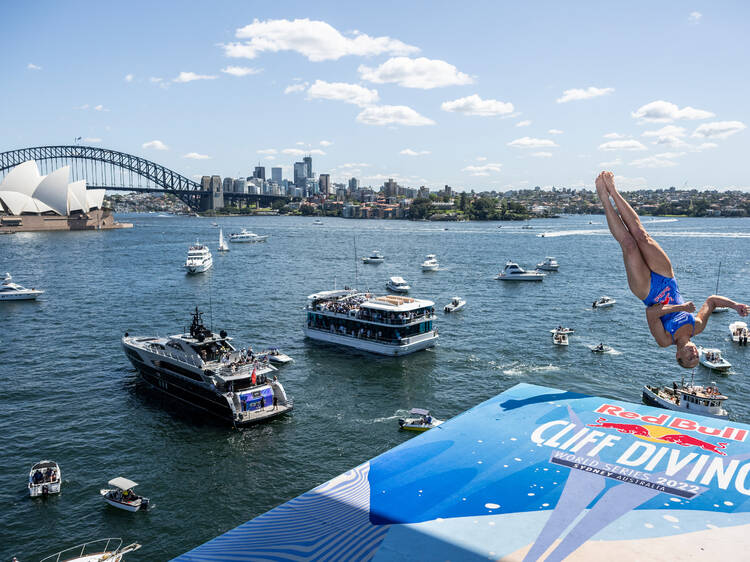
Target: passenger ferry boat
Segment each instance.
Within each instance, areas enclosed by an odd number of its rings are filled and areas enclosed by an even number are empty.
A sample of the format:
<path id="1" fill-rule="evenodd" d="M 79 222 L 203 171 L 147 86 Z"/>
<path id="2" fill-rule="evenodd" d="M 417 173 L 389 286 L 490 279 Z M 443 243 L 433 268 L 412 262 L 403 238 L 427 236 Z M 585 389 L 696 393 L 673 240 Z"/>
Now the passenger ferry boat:
<path id="1" fill-rule="evenodd" d="M 231 422 L 236 426 L 247 425 L 286 413 L 293 409 L 293 402 L 287 395 L 282 385 L 273 374 L 277 370 L 266 360 L 262 360 L 248 351 L 235 349 L 225 331 L 216 334 L 204 326 L 200 313 L 196 307 L 188 333 L 164 337 L 140 337 L 127 334 L 122 338 L 122 345 L 127 356 L 146 382 L 153 387 L 181 401 Z"/>
<path id="2" fill-rule="evenodd" d="M 213 264 L 212 255 L 209 249 L 206 245 L 196 242 L 196 245 L 190 246 L 186 262 L 184 266 L 188 274 L 194 274 L 204 272 L 211 268 Z"/>
<path id="3" fill-rule="evenodd" d="M 394 295 L 377 296 L 348 289 L 319 292 L 308 296 L 304 334 L 311 339 L 347 346 L 374 353 L 391 356 L 401 356 L 434 346 L 438 338 L 438 332 L 434 325 L 436 317 L 432 301 Z"/>
<path id="4" fill-rule="evenodd" d="M 710 386 L 706 387 L 691 384 L 687 385 L 683 383 L 678 386 L 675 382 L 672 387 L 659 387 L 651 385 L 645 385 L 643 391 L 643 399 L 645 403 L 672 410 L 680 411 L 718 418 L 728 418 L 728 412 L 723 406 L 728 397 L 720 393 L 715 383 L 712 382 Z"/>

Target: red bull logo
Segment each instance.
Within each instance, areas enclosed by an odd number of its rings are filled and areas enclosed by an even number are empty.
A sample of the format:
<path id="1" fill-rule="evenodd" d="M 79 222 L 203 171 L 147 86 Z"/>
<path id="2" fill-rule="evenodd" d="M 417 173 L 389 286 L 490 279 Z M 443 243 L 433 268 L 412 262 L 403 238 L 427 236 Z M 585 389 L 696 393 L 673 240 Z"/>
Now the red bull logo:
<path id="1" fill-rule="evenodd" d="M 599 417 L 596 424 L 588 424 L 588 427 L 597 427 L 613 429 L 621 433 L 631 434 L 649 441 L 660 443 L 669 443 L 685 447 L 695 446 L 701 449 L 721 455 L 726 457 L 726 453 L 721 451 L 727 447 L 727 442 L 720 442 L 715 444 L 675 431 L 668 427 L 653 425 L 627 424 L 607 421 L 607 419 Z"/>

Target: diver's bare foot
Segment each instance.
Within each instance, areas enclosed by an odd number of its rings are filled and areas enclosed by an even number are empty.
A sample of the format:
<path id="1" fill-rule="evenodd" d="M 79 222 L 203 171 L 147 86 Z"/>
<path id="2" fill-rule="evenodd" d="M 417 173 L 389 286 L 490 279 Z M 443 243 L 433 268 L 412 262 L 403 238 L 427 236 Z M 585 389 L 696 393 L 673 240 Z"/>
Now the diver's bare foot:
<path id="1" fill-rule="evenodd" d="M 609 192 L 605 183 L 604 176 L 606 172 L 602 172 L 596 179 L 595 184 L 598 196 L 603 203 L 604 200 L 609 198 Z"/>
<path id="2" fill-rule="evenodd" d="M 606 171 L 600 174 L 602 181 L 606 188 L 608 192 L 613 196 L 617 191 L 615 186 L 614 175 L 612 172 Z"/>

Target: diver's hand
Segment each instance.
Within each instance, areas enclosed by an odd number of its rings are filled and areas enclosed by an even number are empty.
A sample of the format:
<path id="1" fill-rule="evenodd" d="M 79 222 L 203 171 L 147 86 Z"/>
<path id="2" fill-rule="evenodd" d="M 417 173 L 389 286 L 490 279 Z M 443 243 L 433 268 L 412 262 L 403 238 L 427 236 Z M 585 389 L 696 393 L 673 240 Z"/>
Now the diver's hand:
<path id="1" fill-rule="evenodd" d="M 681 305 L 684 312 L 692 313 L 695 312 L 696 308 L 693 302 L 691 301 L 687 301 Z"/>
<path id="2" fill-rule="evenodd" d="M 745 304 L 740 303 L 736 303 L 736 304 L 733 308 L 737 311 L 739 315 L 744 317 L 749 315 L 748 314 L 748 306 Z"/>

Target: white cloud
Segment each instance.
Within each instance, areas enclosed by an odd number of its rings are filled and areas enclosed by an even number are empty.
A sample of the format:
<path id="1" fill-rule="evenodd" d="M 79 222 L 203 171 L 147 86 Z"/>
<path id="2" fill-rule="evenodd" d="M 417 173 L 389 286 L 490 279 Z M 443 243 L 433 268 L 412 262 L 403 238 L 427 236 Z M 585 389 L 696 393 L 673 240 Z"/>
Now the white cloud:
<path id="1" fill-rule="evenodd" d="M 362 123 L 372 125 L 395 125 L 416 126 L 435 125 L 434 121 L 421 115 L 413 109 L 407 106 L 395 106 L 387 105 L 385 106 L 376 106 L 366 108 L 356 116 L 356 120 Z"/>
<path id="2" fill-rule="evenodd" d="M 644 105 L 630 114 L 635 118 L 640 119 L 646 122 L 669 122 L 680 119 L 686 119 L 690 120 L 703 119 L 714 117 L 714 113 L 707 111 L 693 108 L 688 106 L 680 109 L 676 104 L 662 100 L 658 100 Z"/>
<path id="3" fill-rule="evenodd" d="M 212 80 L 217 78 L 217 76 L 211 75 L 203 75 L 197 74 L 193 72 L 185 72 L 183 71 L 175 78 L 171 81 L 178 83 L 185 83 L 200 80 Z"/>
<path id="4" fill-rule="evenodd" d="M 234 66 L 229 65 L 222 69 L 221 68 L 221 72 L 232 75 L 237 77 L 241 77 L 260 73 L 263 70 L 250 67 Z"/>
<path id="5" fill-rule="evenodd" d="M 96 105 L 93 109 L 96 111 L 103 112 L 109 111 L 109 109 L 106 109 L 102 104 L 98 104 L 100 105 Z"/>
<path id="6" fill-rule="evenodd" d="M 152 140 L 142 144 L 142 148 L 147 149 L 164 150 L 168 150 L 168 146 L 163 143 L 162 141 L 158 140 Z"/>
<path id="7" fill-rule="evenodd" d="M 616 150 L 628 150 L 632 151 L 637 150 L 646 150 L 647 148 L 640 141 L 629 139 L 631 140 L 617 140 L 611 141 L 604 143 L 599 146 L 599 150 L 611 151 Z"/>
<path id="8" fill-rule="evenodd" d="M 559 103 L 564 103 L 572 101 L 585 100 L 605 95 L 614 92 L 614 88 L 599 88 L 591 86 L 585 89 L 569 89 L 564 91 L 562 96 L 556 100 Z"/>
<path id="9" fill-rule="evenodd" d="M 525 127 L 531 125 L 532 122 L 529 120 L 525 120 L 518 122 L 516 125 L 516 127 Z"/>
<path id="10" fill-rule="evenodd" d="M 325 155 L 326 153 L 319 149 L 306 150 L 295 148 L 288 148 L 281 151 L 284 154 L 297 156 L 310 155 Z"/>
<path id="11" fill-rule="evenodd" d="M 302 83 L 294 84 L 286 87 L 284 91 L 285 95 L 286 94 L 301 92 L 307 89 L 308 83 L 303 81 Z"/>
<path id="12" fill-rule="evenodd" d="M 557 129 L 549 129 L 548 132 L 550 134 L 563 134 L 564 131 Z"/>
<path id="13" fill-rule="evenodd" d="M 93 143 L 98 143 L 102 141 L 102 138 L 86 137 L 82 139 L 84 141 L 82 142 Z"/>
<path id="14" fill-rule="evenodd" d="M 307 91 L 308 99 L 324 99 L 340 101 L 364 107 L 372 105 L 378 102 L 379 98 L 377 90 L 373 89 L 372 90 L 355 84 L 336 82 L 331 83 L 320 80 L 316 80 Z"/>
<path id="15" fill-rule="evenodd" d="M 444 111 L 464 113 L 468 115 L 487 116 L 506 115 L 513 112 L 514 108 L 512 103 L 491 99 L 483 100 L 476 94 L 473 95 L 442 103 L 441 108 Z"/>
<path id="16" fill-rule="evenodd" d="M 553 153 L 549 152 L 545 152 L 543 151 L 541 152 L 536 152 L 531 154 L 532 156 L 537 157 L 544 158 L 548 158 L 553 156 Z"/>
<path id="17" fill-rule="evenodd" d="M 333 169 L 345 170 L 349 170 L 355 168 L 369 167 L 372 165 L 368 163 L 345 163 L 340 165 Z"/>
<path id="18" fill-rule="evenodd" d="M 701 151 L 709 149 L 717 148 L 718 144 L 711 142 L 707 142 L 699 145 L 695 147 L 696 152 L 697 151 Z"/>
<path id="19" fill-rule="evenodd" d="M 609 139 L 620 139 L 625 138 L 626 135 L 620 134 L 615 132 L 611 132 L 611 133 L 604 134 L 603 137 Z"/>
<path id="20" fill-rule="evenodd" d="M 163 80 L 163 78 L 159 77 L 150 77 L 149 80 L 152 83 L 161 83 Z"/>
<path id="21" fill-rule="evenodd" d="M 558 146 L 554 141 L 547 139 L 532 138 L 527 136 L 528 137 L 523 137 L 507 143 L 509 146 L 521 148 L 541 148 L 554 147 Z"/>
<path id="22" fill-rule="evenodd" d="M 212 158 L 208 155 L 200 154 L 195 152 L 191 152 L 184 155 L 183 154 L 183 158 L 190 159 L 199 160 L 203 160 L 210 159 Z"/>
<path id="23" fill-rule="evenodd" d="M 471 77 L 461 72 L 453 65 L 441 60 L 430 59 L 423 57 L 412 59 L 405 57 L 393 57 L 374 69 L 360 64 L 358 71 L 362 79 L 376 83 L 395 83 L 401 86 L 410 88 L 429 89 L 446 86 L 471 84 L 473 81 Z"/>
<path id="24" fill-rule="evenodd" d="M 42 67 L 34 64 L 32 63 L 28 63 L 27 65 L 27 69 L 32 70 L 42 70 Z"/>
<path id="25" fill-rule="evenodd" d="M 488 163 L 480 166 L 471 165 L 464 168 L 460 171 L 469 172 L 473 176 L 486 176 L 490 174 L 490 172 L 501 173 L 502 164 L 498 163 Z"/>
<path id="26" fill-rule="evenodd" d="M 277 154 L 278 150 L 272 148 L 270 149 L 261 149 L 256 151 L 258 154 L 269 155 Z"/>
<path id="27" fill-rule="evenodd" d="M 418 52 L 418 48 L 389 37 L 373 37 L 354 31 L 349 38 L 326 22 L 307 19 L 288 20 L 284 19 L 260 21 L 256 19 L 252 23 L 236 30 L 236 37 L 245 41 L 222 45 L 228 57 L 253 59 L 263 52 L 293 51 L 301 54 L 314 62 L 329 60 L 336 60 L 346 55 L 367 56 L 383 54 L 410 54 Z"/>
<path id="28" fill-rule="evenodd" d="M 647 182 L 645 178 L 641 177 L 637 177 L 633 178 L 624 176 L 615 175 L 614 179 L 618 189 L 639 189 L 647 187 Z"/>
<path id="29" fill-rule="evenodd" d="M 430 151 L 426 150 L 416 151 L 409 148 L 405 148 L 407 149 L 401 150 L 399 154 L 411 156 L 417 156 L 430 154 Z"/>
<path id="30" fill-rule="evenodd" d="M 476 158 L 476 161 L 486 161 L 488 157 L 480 156 Z"/>
<path id="31" fill-rule="evenodd" d="M 85 110 L 89 108 L 89 104 L 82 104 L 84 105 L 74 108 L 76 109 Z"/>
<path id="32" fill-rule="evenodd" d="M 677 163 L 670 159 L 659 157 L 657 154 L 630 162 L 630 165 L 640 168 L 664 168 L 677 166 Z"/>
<path id="33" fill-rule="evenodd" d="M 329 146 L 333 144 L 333 142 L 325 140 L 322 140 L 318 143 L 322 146 L 326 146 L 325 147 Z"/>
<path id="34" fill-rule="evenodd" d="M 134 75 L 132 74 L 127 74 L 124 78 L 125 81 L 128 82 L 132 82 L 134 78 Z"/>
<path id="35" fill-rule="evenodd" d="M 611 161 L 605 162 L 600 162 L 598 165 L 599 167 L 606 168 L 617 166 L 623 164 L 622 160 L 618 157 Z"/>
<path id="36" fill-rule="evenodd" d="M 686 128 L 673 125 L 667 125 L 658 130 L 646 131 L 641 136 L 650 137 L 657 137 L 668 136 L 681 137 L 685 136 L 686 132 Z"/>
<path id="37" fill-rule="evenodd" d="M 306 143 L 302 141 L 298 141 L 294 143 L 298 146 L 304 146 L 308 143 Z"/>
<path id="38" fill-rule="evenodd" d="M 689 23 L 694 24 L 698 24 L 702 18 L 703 17 L 701 13 L 696 11 L 694 11 L 689 14 L 688 19 Z"/>
<path id="39" fill-rule="evenodd" d="M 709 138 L 724 139 L 745 129 L 746 125 L 739 121 L 722 121 L 703 124 L 696 129 L 692 135 L 695 138 Z"/>

